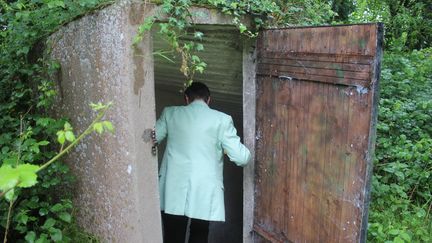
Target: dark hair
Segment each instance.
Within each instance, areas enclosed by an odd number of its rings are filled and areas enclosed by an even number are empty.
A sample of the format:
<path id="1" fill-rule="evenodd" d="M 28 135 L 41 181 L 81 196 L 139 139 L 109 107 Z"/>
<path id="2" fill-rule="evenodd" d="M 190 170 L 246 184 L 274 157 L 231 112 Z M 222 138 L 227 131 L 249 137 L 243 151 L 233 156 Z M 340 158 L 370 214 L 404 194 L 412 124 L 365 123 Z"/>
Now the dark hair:
<path id="1" fill-rule="evenodd" d="M 188 86 L 184 92 L 184 95 L 188 97 L 190 101 L 191 102 L 198 98 L 198 99 L 202 99 L 206 102 L 207 102 L 210 96 L 210 91 L 208 87 L 203 83 L 199 82 L 193 82 L 192 84 Z"/>

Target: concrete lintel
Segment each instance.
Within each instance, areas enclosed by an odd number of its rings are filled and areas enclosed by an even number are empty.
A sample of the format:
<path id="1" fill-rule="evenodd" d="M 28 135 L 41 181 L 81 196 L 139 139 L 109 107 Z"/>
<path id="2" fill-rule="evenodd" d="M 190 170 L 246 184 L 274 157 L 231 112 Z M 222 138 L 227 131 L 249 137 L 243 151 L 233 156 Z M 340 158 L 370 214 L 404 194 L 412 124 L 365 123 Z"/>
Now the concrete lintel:
<path id="1" fill-rule="evenodd" d="M 192 6 L 189 10 L 192 17 L 191 23 L 198 25 L 230 25 L 234 26 L 234 17 L 223 13 L 219 10 L 215 8 L 208 8 L 201 6 Z M 151 16 L 155 16 L 159 19 L 156 20 L 160 22 L 165 22 L 168 20 L 168 16 L 162 12 L 162 6 L 154 3 L 149 3 L 141 1 L 131 1 L 132 10 L 136 20 L 137 20 L 137 24 L 144 22 L 145 17 Z M 250 16 L 244 16 L 240 18 L 240 22 L 244 24 L 248 28 L 252 26 L 252 22 Z"/>

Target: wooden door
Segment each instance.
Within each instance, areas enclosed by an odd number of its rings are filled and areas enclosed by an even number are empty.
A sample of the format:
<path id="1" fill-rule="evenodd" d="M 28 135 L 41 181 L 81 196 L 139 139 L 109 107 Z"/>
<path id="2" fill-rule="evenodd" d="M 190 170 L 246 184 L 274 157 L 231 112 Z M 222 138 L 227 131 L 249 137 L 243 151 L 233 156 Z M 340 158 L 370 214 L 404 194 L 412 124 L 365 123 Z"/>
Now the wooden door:
<path id="1" fill-rule="evenodd" d="M 368 206 L 377 114 L 378 86 L 383 28 L 381 24 L 352 25 L 278 29 L 264 30 L 258 40 L 256 134 L 255 201 L 254 224 L 255 242 L 365 242 Z"/>

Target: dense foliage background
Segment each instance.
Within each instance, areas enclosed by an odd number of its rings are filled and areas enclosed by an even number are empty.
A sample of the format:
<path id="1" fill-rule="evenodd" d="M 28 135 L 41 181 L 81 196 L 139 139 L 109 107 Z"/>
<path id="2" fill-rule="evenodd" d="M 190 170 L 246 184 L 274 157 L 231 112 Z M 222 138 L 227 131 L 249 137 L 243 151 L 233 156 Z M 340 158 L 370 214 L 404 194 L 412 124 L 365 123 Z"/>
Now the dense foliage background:
<path id="1" fill-rule="evenodd" d="M 356 8 L 342 21 L 353 22 L 383 21 L 385 25 L 385 47 L 381 75 L 381 85 L 377 134 L 376 157 L 374 163 L 374 171 L 372 185 L 372 198 L 369 214 L 368 240 L 372 242 L 432 242 L 432 236 L 432 87 L 432 4 L 429 0 L 407 1 L 386 0 L 382 1 L 368 0 L 357 1 Z"/>
<path id="2" fill-rule="evenodd" d="M 174 16 L 168 25 L 174 30 L 188 26 L 184 21 L 188 9 L 192 4 L 209 5 L 236 16 L 252 14 L 258 27 L 370 22 L 380 21 L 385 23 L 385 52 L 382 67 L 380 104 L 377 143 L 372 190 L 372 201 L 370 210 L 368 238 L 372 242 L 432 242 L 432 181 L 430 177 L 432 169 L 432 5 L 429 0 L 306 0 L 302 1 L 284 0 L 163 0 L 164 9 Z M 30 163 L 39 164 L 54 155 L 56 132 L 64 127 L 65 119 L 54 119 L 46 113 L 55 94 L 51 75 L 59 65 L 45 56 L 50 52 L 48 47 L 43 55 L 33 55 L 45 46 L 46 37 L 64 24 L 80 16 L 111 3 L 105 0 L 0 0 L 0 164 Z M 51 166 L 40 175 L 39 182 L 33 189 L 24 189 L 19 192 L 20 197 L 11 203 L 0 199 L 0 237 L 10 222 L 8 238 L 11 242 L 48 242 L 52 241 L 75 242 L 93 242 L 95 238 L 84 233 L 75 226 L 71 198 L 68 193 L 58 194 L 59 189 L 70 186 L 74 181 L 67 166 L 59 162 Z M 190 58 L 195 64 L 199 72 L 204 66 L 197 58 Z M 239 30 L 250 35 L 254 34 L 239 24 Z M 199 44 L 193 48 L 202 49 Z M 12 217 L 8 223 L 8 213 Z"/>
<path id="3" fill-rule="evenodd" d="M 432 182 L 431 178 L 432 166 L 432 48 L 403 53 L 393 52 L 386 53 L 383 62 L 381 81 L 381 94 L 375 163 L 374 168 L 371 209 L 369 215 L 369 240 L 379 242 L 391 241 L 398 242 L 432 242 L 432 222 L 431 218 L 432 196 Z"/>
<path id="4" fill-rule="evenodd" d="M 55 155 L 59 149 L 56 132 L 64 128 L 66 119 L 56 119 L 47 114 L 46 110 L 51 107 L 52 99 L 56 94 L 51 76 L 59 66 L 56 62 L 46 57 L 49 52 L 49 47 L 44 53 L 40 53 L 45 43 L 47 36 L 64 24 L 85 13 L 101 6 L 100 1 L 87 0 L 75 1 L 61 0 L 49 1 L 29 0 L 7 1 L 0 0 L 0 137 L 0 165 L 10 165 L 15 167 L 20 164 L 28 163 L 40 165 Z M 93 242 L 95 238 L 82 232 L 74 223 L 71 196 L 65 188 L 70 187 L 74 180 L 67 165 L 57 161 L 39 174 L 39 183 L 30 189 L 17 189 L 11 203 L 0 197 L 0 232 L 1 240 L 13 242 L 50 242 L 54 241 L 69 242 Z M 10 225 L 8 235 L 4 237 L 7 226 Z M 0 181 L 9 179 L 3 176 Z"/>

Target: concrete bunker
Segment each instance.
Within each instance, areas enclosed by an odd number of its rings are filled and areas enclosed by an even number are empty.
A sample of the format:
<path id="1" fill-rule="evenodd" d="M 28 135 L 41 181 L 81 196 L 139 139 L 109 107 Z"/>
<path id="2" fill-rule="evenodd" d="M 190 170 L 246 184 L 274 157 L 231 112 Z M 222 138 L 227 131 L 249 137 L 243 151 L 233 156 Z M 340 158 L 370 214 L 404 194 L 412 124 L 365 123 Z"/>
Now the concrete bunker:
<path id="1" fill-rule="evenodd" d="M 112 136 L 100 137 L 93 135 L 85 139 L 66 159 L 77 176 L 77 186 L 74 190 L 77 221 L 84 228 L 107 242 L 162 242 L 162 231 L 160 218 L 157 176 L 158 168 L 157 157 L 152 155 L 151 142 L 145 131 L 153 127 L 162 107 L 183 104 L 183 97 L 179 91 L 183 86 L 184 78 L 179 71 L 179 65 L 171 63 L 153 54 L 155 50 L 166 48 L 165 43 L 154 33 L 146 33 L 141 43 L 134 49 L 132 45 L 138 27 L 146 17 L 154 15 L 160 8 L 156 5 L 142 2 L 120 1 L 108 7 L 67 24 L 52 36 L 52 57 L 60 62 L 61 66 L 58 76 L 59 97 L 57 108 L 59 114 L 68 116 L 77 132 L 83 131 L 93 118 L 89 103 L 114 101 L 115 105 L 106 116 L 115 124 L 116 132 Z M 220 14 L 217 10 L 202 8 L 192 8 L 191 12 L 199 13 L 193 21 L 204 35 L 204 50 L 199 56 L 209 65 L 204 75 L 197 74 L 194 80 L 206 83 L 212 91 L 212 107 L 227 113 L 233 117 L 238 133 L 253 153 L 255 121 L 255 70 L 253 41 L 242 37 L 234 25 L 231 17 Z M 210 238 L 213 242 L 239 242 L 250 237 L 253 211 L 253 162 L 244 169 L 227 162 L 224 172 L 225 180 L 226 220 L 224 224 L 216 223 L 211 225 Z"/>
<path id="2" fill-rule="evenodd" d="M 239 136 L 243 137 L 243 63 L 243 41 L 239 32 L 234 26 L 214 25 L 199 25 L 193 27 L 193 31 L 199 31 L 204 34 L 203 38 L 204 50 L 196 54 L 208 65 L 204 74 L 196 74 L 193 80 L 202 82 L 210 87 L 212 100 L 209 107 L 226 113 L 232 116 Z M 242 241 L 243 204 L 243 168 L 236 166 L 225 157 L 224 174 L 226 218 L 225 223 L 211 223 L 209 237 L 209 242 L 217 242 L 236 243 Z M 171 59 L 158 55 L 154 55 L 155 97 L 157 118 L 165 106 L 185 105 L 181 91 L 184 87 L 185 78 L 179 70 L 181 59 L 177 54 Z M 171 48 L 156 29 L 153 33 L 153 52 L 156 53 Z M 164 146 L 163 144 L 159 146 L 159 164 L 163 154 Z M 187 41 L 188 37 L 182 39 Z"/>
<path id="3" fill-rule="evenodd" d="M 151 33 L 146 33 L 139 45 L 133 48 L 132 44 L 138 27 L 147 16 L 152 16 L 160 9 L 157 5 L 125 0 L 69 23 L 51 37 L 52 57 L 60 62 L 61 68 L 58 78 L 59 90 L 58 112 L 68 117 L 77 132 L 82 131 L 91 123 L 93 116 L 88 103 L 114 101 L 115 105 L 106 117 L 116 125 L 116 134 L 104 138 L 94 135 L 86 138 L 66 160 L 77 177 L 74 202 L 77 209 L 77 220 L 80 225 L 106 242 L 162 242 L 162 235 L 157 178 L 158 164 L 157 157 L 152 155 L 152 143 L 146 131 L 154 127 L 157 115 L 163 106 L 182 103 L 182 97 L 179 91 L 183 86 L 183 78 L 178 72 L 178 67 L 152 55 L 159 45 L 164 45 Z M 321 99 L 336 98 L 335 104 L 360 110 L 361 116 L 347 116 L 351 119 L 360 120 L 362 124 L 357 132 L 341 133 L 338 127 L 332 134 L 342 134 L 340 143 L 332 143 L 325 139 L 316 139 L 316 134 L 328 128 L 317 124 L 316 129 L 298 128 L 298 137 L 315 139 L 307 156 L 314 152 L 317 159 L 315 165 L 319 169 L 323 145 L 314 142 L 322 141 L 344 154 L 356 152 L 362 169 L 352 165 L 352 174 L 345 172 L 345 161 L 337 156 L 329 157 L 329 161 L 336 161 L 342 175 L 347 175 L 344 182 L 351 197 L 367 198 L 370 176 L 371 154 L 362 151 L 372 151 L 375 127 L 377 100 L 375 95 L 379 77 L 379 64 L 382 40 L 382 25 L 373 24 L 266 30 L 258 41 L 260 59 L 265 53 L 270 58 L 283 57 L 280 63 L 256 62 L 255 41 L 240 37 L 233 26 L 233 19 L 214 10 L 202 8 L 192 8 L 193 21 L 208 37 L 202 57 L 209 65 L 205 76 L 198 75 L 195 79 L 207 83 L 213 91 L 213 107 L 232 115 L 247 147 L 255 154 L 255 141 L 257 141 L 257 159 L 274 153 L 260 152 L 263 143 L 274 135 L 262 133 L 259 126 L 267 123 L 277 113 L 270 109 L 259 107 L 256 114 L 256 105 L 263 106 L 264 97 L 279 97 L 283 100 L 292 97 L 288 93 L 295 94 L 299 104 L 311 96 L 301 96 L 298 90 L 314 90 L 306 87 L 331 84 L 336 95 L 320 95 Z M 225 173 L 227 208 L 227 223 L 223 225 L 212 225 L 210 238 L 215 242 L 238 242 L 242 234 L 243 242 L 253 242 L 253 238 L 259 234 L 271 239 L 275 233 L 251 224 L 260 220 L 259 215 L 254 218 L 254 204 L 265 201 L 273 211 L 269 216 L 287 217 L 266 197 L 255 199 L 254 182 L 255 157 L 243 170 L 243 179 L 240 171 L 228 164 Z M 301 230 L 298 241 L 303 241 L 316 236 L 313 223 L 342 225 L 348 220 L 333 221 L 332 213 L 316 202 L 312 196 L 321 190 L 323 183 L 312 183 L 308 178 L 325 178 L 317 168 L 306 180 L 297 180 L 318 186 L 318 190 L 310 190 L 309 209 L 318 206 L 317 210 L 305 210 L 303 201 L 296 203 L 309 218 L 306 224 L 291 224 Z M 363 241 L 366 230 L 367 206 L 367 201 L 361 201 L 359 210 L 349 210 L 353 204 L 342 195 L 322 202 L 333 202 L 337 210 L 341 204 L 346 206 L 346 212 L 355 212 L 350 217 L 356 217 L 358 224 L 352 241 Z M 323 109 L 310 112 L 308 106 L 298 105 L 302 114 L 314 117 L 298 124 L 308 124 L 312 121 L 318 121 Z M 359 84 L 371 85 L 371 93 L 340 92 L 341 83 L 347 91 Z M 355 143 L 345 143 L 346 134 L 356 134 Z M 327 109 L 334 120 L 341 120 L 341 114 Z M 294 147 L 290 151 L 299 157 L 304 150 Z M 341 72 L 335 64 L 342 61 L 347 72 Z M 298 58 L 305 59 L 310 66 L 297 65 Z M 337 237 L 345 235 L 343 227 L 337 227 Z M 279 228 L 275 228 L 278 238 L 287 236 Z M 358 183 L 350 183 L 352 176 L 358 172 Z M 287 80 L 285 89 L 278 89 L 281 80 Z M 293 183 L 301 192 L 305 183 Z M 352 94 L 358 96 L 355 101 L 344 97 Z M 339 195 L 330 188 L 325 195 Z M 363 63 L 363 71 L 358 72 L 358 63 Z M 328 181 L 342 177 L 335 173 Z M 316 212 L 324 212 L 323 217 L 315 217 Z M 326 104 L 319 100 L 308 99 L 318 104 Z M 238 194 L 243 188 L 243 203 Z M 279 199 L 282 193 L 274 193 L 274 197 Z M 326 61 L 324 74 L 321 61 Z M 306 174 L 307 170 L 301 169 L 298 174 Z M 303 234 L 305 227 L 312 233 Z M 307 158 L 295 160 L 301 164 Z M 315 42 L 317 36 L 325 39 Z M 260 164 L 257 169 L 267 170 Z M 219 58 L 225 61 L 216 64 Z M 239 224 L 244 229 L 240 234 Z M 285 125 L 289 119 L 281 120 Z M 290 240 L 274 240 L 284 242 Z M 242 180 L 243 186 L 238 185 Z"/>

